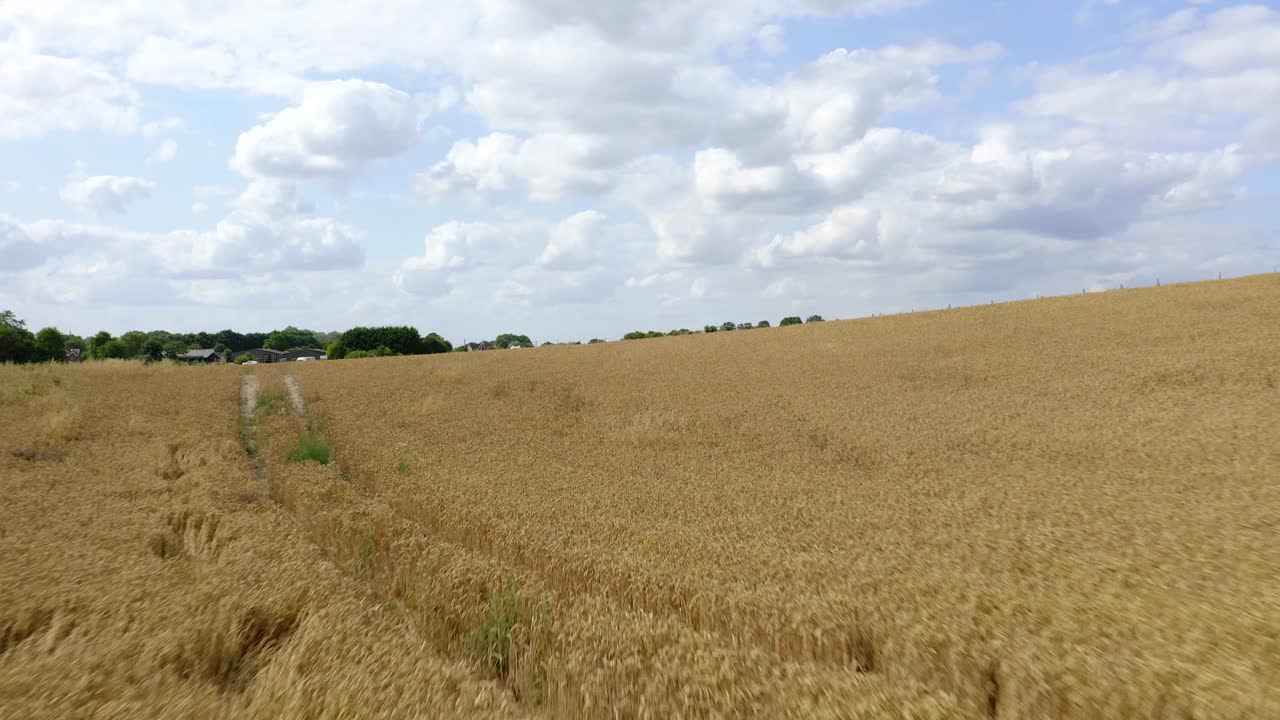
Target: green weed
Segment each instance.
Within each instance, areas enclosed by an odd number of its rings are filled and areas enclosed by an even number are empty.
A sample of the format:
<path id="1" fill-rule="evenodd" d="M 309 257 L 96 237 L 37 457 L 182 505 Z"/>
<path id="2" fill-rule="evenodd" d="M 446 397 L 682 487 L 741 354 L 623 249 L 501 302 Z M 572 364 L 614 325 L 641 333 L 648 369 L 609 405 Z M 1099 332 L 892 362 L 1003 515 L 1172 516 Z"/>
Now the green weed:
<path id="1" fill-rule="evenodd" d="M 308 431 L 302 431 L 299 435 L 296 443 L 288 455 L 288 459 L 292 462 L 299 462 L 314 461 L 324 465 L 330 463 L 331 448 L 324 439 Z"/>

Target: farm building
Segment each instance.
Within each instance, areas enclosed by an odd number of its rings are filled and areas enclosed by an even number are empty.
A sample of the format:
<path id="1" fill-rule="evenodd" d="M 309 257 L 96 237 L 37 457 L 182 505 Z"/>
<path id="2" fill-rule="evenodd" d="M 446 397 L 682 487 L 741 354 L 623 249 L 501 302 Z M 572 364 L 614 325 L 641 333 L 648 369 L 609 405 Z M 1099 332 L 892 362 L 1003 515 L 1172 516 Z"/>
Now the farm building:
<path id="1" fill-rule="evenodd" d="M 256 348 L 245 351 L 250 355 L 251 359 L 259 363 L 272 363 L 281 361 L 283 353 L 280 351 L 270 349 Z"/>
<path id="2" fill-rule="evenodd" d="M 486 341 L 480 342 L 470 342 L 466 343 L 467 351 L 475 351 L 490 350 L 494 347 L 492 342 Z"/>
<path id="3" fill-rule="evenodd" d="M 312 359 L 316 359 L 320 358 L 326 354 L 324 350 L 300 347 L 293 347 L 283 352 L 279 359 L 283 361 L 294 361 L 305 358 Z"/>
<path id="4" fill-rule="evenodd" d="M 192 349 L 174 356 L 177 360 L 190 363 L 202 362 L 205 363 L 218 363 L 222 362 L 222 357 L 215 349 Z"/>

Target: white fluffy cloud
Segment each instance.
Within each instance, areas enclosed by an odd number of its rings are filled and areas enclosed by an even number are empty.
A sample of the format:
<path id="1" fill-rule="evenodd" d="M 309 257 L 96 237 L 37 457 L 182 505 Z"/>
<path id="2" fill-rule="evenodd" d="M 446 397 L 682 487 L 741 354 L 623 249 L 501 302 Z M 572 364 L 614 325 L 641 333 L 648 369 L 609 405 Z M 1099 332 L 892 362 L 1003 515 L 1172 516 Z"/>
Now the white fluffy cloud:
<path id="1" fill-rule="evenodd" d="M 452 272 L 481 268 L 514 248 L 531 245 L 539 234 L 547 232 L 545 225 L 537 222 L 505 223 L 476 222 L 472 223 L 450 222 L 434 227 L 424 238 L 424 253 L 404 260 L 393 276 L 393 281 L 400 290 L 411 295 L 430 297 L 446 293 L 449 289 L 448 281 Z"/>
<path id="2" fill-rule="evenodd" d="M 87 58 L 63 57 L 33 51 L 11 40 L 0 42 L 0 142 L 36 138 L 58 131 L 99 130 L 112 133 L 132 133 L 138 123 L 137 96 L 135 91 L 119 79 L 103 64 Z"/>
<path id="3" fill-rule="evenodd" d="M 579 270 L 587 267 L 597 260 L 597 250 L 595 246 L 599 241 L 598 236 L 607 220 L 605 214 L 592 210 L 588 210 L 576 214 L 564 220 L 552 229 L 548 243 L 538 259 L 538 264 L 544 268 L 558 270 Z"/>
<path id="4" fill-rule="evenodd" d="M 166 138 L 154 149 L 147 159 L 147 164 L 158 164 L 170 162 L 176 157 L 178 149 L 178 145 L 176 141 L 171 138 Z"/>
<path id="5" fill-rule="evenodd" d="M 149 197 L 155 186 L 154 182 L 142 178 L 129 176 L 100 175 L 72 177 L 62 188 L 60 194 L 63 200 L 78 208 L 103 213 L 111 212 L 122 213 L 131 205 Z"/>
<path id="6" fill-rule="evenodd" d="M 384 84 L 359 80 L 339 80 L 308 85 L 299 104 L 281 111 L 268 121 L 240 134 L 231 163 L 233 168 L 249 177 L 314 178 L 347 178 L 359 173 L 374 161 L 399 155 L 411 149 L 418 139 L 419 106 L 410 95 Z"/>

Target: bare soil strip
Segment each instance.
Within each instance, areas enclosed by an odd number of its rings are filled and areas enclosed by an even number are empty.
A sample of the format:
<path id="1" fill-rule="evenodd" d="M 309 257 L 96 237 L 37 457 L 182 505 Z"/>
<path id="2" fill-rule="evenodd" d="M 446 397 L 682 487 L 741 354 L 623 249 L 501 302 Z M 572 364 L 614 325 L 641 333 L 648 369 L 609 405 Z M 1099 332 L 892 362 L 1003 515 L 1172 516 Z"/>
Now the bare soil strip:
<path id="1" fill-rule="evenodd" d="M 305 416 L 305 408 L 300 389 L 295 379 L 292 375 L 285 375 L 284 380 L 291 406 L 295 414 L 301 416 Z"/>
<path id="2" fill-rule="evenodd" d="M 241 420 L 240 427 L 241 439 L 249 456 L 255 476 L 266 495 L 274 500 L 275 496 L 270 485 L 265 465 L 257 453 L 255 414 L 258 401 L 260 382 L 256 374 L 249 374 L 241 377 L 240 395 L 241 399 Z"/>

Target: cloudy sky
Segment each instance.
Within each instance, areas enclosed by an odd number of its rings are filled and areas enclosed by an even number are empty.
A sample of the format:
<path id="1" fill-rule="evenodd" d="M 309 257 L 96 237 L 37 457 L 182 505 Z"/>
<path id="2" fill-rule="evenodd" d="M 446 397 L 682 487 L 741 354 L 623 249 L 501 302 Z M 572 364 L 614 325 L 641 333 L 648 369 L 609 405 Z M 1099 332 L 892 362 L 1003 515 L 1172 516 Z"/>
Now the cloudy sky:
<path id="1" fill-rule="evenodd" d="M 1139 284 L 1270 271 L 1280 258 L 1280 12 L 1275 7 L 1214 2 L 875 0 L 480 0 L 464 3 L 340 0 L 44 0 L 0 2 L 0 303 L 30 323 L 83 334 L 103 329 L 260 330 L 291 324 L 329 331 L 359 324 L 411 324 L 461 342 L 516 330 L 542 342 L 815 313 L 841 317 Z"/>

